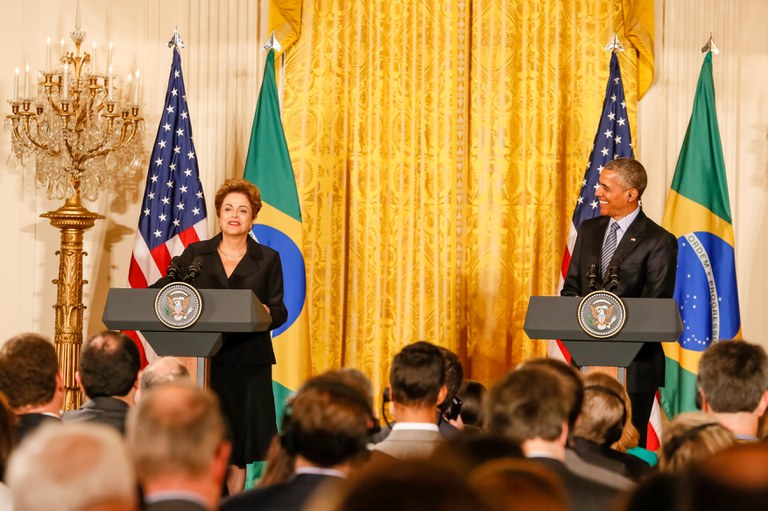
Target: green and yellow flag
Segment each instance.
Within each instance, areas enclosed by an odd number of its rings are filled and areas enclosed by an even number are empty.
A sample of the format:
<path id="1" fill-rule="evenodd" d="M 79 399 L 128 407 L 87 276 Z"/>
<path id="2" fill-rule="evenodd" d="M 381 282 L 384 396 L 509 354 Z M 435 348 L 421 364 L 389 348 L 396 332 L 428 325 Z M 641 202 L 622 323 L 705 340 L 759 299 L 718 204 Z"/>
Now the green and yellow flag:
<path id="1" fill-rule="evenodd" d="M 666 206 L 663 226 L 677 237 L 679 249 L 675 292 L 675 296 L 684 325 L 683 333 L 676 343 L 665 343 L 664 348 L 666 356 L 666 383 L 662 393 L 662 405 L 670 418 L 682 412 L 695 410 L 696 380 L 701 353 L 712 343 L 737 338 L 741 329 L 735 267 L 733 228 L 722 148 L 717 118 L 712 68 L 712 52 L 705 57 L 698 82 L 691 119 L 683 142 Z"/>
<path id="2" fill-rule="evenodd" d="M 295 178 L 282 124 L 275 75 L 274 51 L 270 50 L 267 56 L 262 84 L 255 114 L 244 174 L 244 178 L 255 184 L 260 189 L 263 206 L 252 229 L 253 234 L 260 244 L 273 248 L 280 253 L 284 279 L 284 301 L 289 315 L 286 323 L 272 332 L 277 363 L 273 371 L 273 386 L 278 424 L 282 416 L 285 400 L 309 375 L 311 369 L 306 309 L 305 305 L 306 275 L 302 247 L 302 222 Z M 260 469 L 257 465 L 249 471 L 249 481 L 258 476 Z"/>

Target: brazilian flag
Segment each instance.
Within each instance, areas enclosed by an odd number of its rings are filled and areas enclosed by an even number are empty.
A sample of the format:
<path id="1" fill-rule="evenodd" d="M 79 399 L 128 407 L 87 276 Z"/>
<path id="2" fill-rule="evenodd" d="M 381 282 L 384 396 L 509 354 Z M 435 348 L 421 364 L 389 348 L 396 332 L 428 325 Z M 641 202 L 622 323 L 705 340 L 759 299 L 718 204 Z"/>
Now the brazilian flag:
<path id="1" fill-rule="evenodd" d="M 708 52 L 704 59 L 695 95 L 692 114 L 680 153 L 665 210 L 663 226 L 677 237 L 679 250 L 674 298 L 677 303 L 685 328 L 677 343 L 665 343 L 666 367 L 666 385 L 662 392 L 662 404 L 667 414 L 672 417 L 682 412 L 695 410 L 696 377 L 702 352 L 714 342 L 731 340 L 740 336 L 740 318 L 735 266 L 733 225 L 721 142 L 717 118 L 712 68 L 712 53 Z"/>
<path id="2" fill-rule="evenodd" d="M 274 50 L 270 50 L 267 56 L 263 78 L 253 124 L 249 148 L 243 178 L 253 183 L 260 189 L 263 206 L 251 231 L 260 244 L 270 247 L 279 252 L 283 269 L 284 301 L 289 315 L 286 323 L 272 332 L 277 361 L 273 371 L 273 386 L 278 424 L 281 419 L 286 398 L 309 376 L 311 365 L 305 304 L 306 276 L 302 245 L 302 219 L 295 178 L 281 119 L 275 74 Z M 249 466 L 246 486 L 252 485 L 253 481 L 260 476 L 262 463 Z"/>

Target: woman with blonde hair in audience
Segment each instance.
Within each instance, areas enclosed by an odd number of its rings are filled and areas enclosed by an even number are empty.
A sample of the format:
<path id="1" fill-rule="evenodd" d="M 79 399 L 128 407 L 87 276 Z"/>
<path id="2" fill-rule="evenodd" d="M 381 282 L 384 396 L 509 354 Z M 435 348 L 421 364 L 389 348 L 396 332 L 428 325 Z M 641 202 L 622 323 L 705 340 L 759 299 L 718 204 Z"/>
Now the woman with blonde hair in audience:
<path id="1" fill-rule="evenodd" d="M 700 412 L 692 412 L 678 415 L 664 431 L 660 460 L 660 468 L 663 472 L 679 474 L 715 453 L 723 450 L 735 444 L 737 440 L 730 430 L 718 422 L 717 418 L 712 414 Z"/>

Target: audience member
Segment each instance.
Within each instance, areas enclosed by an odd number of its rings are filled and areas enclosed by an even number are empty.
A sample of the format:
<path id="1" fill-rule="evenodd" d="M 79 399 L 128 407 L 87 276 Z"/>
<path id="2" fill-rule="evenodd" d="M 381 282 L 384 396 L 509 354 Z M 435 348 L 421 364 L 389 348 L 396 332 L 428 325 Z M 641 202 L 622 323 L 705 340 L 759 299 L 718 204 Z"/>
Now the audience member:
<path id="1" fill-rule="evenodd" d="M 757 441 L 758 421 L 768 406 L 768 357 L 761 346 L 741 341 L 723 341 L 712 344 L 704 353 L 699 363 L 698 381 L 703 411 L 715 414 L 720 422 L 731 430 L 740 441 Z"/>
<path id="2" fill-rule="evenodd" d="M 60 422 L 59 415 L 64 396 L 64 386 L 54 346 L 46 337 L 32 333 L 24 333 L 11 338 L 0 349 L 0 389 L 7 397 L 12 408 L 18 419 L 16 435 L 19 441 L 45 422 L 51 421 Z"/>
<path id="3" fill-rule="evenodd" d="M 572 473 L 564 464 L 566 442 L 568 437 L 569 408 L 566 397 L 556 377 L 544 371 L 523 368 L 512 372 L 502 381 L 492 388 L 485 402 L 484 415 L 487 431 L 504 435 L 520 444 L 526 456 L 546 466 L 558 475 L 565 488 L 572 507 L 575 511 L 609 509 L 617 493 L 614 489 Z"/>
<path id="4" fill-rule="evenodd" d="M 621 390 L 620 394 L 624 403 L 627 414 L 627 419 L 621 433 L 619 440 L 610 447 L 621 452 L 625 452 L 637 457 L 646 462 L 649 466 L 654 467 L 658 464 L 658 457 L 656 453 L 643 447 L 639 446 L 640 435 L 632 420 L 632 409 L 630 397 L 624 386 L 620 385 Z"/>
<path id="5" fill-rule="evenodd" d="M 432 453 L 429 459 L 437 465 L 454 470 L 458 475 L 466 475 L 483 464 L 490 461 L 511 458 L 523 458 L 522 448 L 507 438 L 499 435 L 491 435 L 471 433 L 466 433 L 447 439 L 438 445 Z"/>
<path id="6" fill-rule="evenodd" d="M 628 478 L 616 472 L 588 462 L 580 457 L 573 447 L 573 437 L 572 433 L 581 411 L 584 397 L 584 384 L 580 373 L 572 367 L 558 360 L 546 358 L 537 358 L 525 362 L 522 367 L 527 370 L 541 371 L 553 377 L 558 381 L 568 409 L 568 429 L 569 433 L 566 445 L 564 463 L 569 470 L 582 477 L 619 490 L 626 490 L 634 487 L 634 482 Z"/>
<path id="7" fill-rule="evenodd" d="M 460 412 L 463 406 L 463 401 L 457 396 L 463 380 L 463 367 L 459 358 L 456 354 L 444 347 L 440 346 L 438 348 L 443 358 L 445 374 L 446 396 L 442 402 L 438 407 L 438 413 L 437 422 L 440 432 L 446 439 L 456 435 L 463 427 L 461 421 Z"/>
<path id="8" fill-rule="evenodd" d="M 159 357 L 142 370 L 139 379 L 139 388 L 136 394 L 136 401 L 151 388 L 161 383 L 183 380 L 185 381 L 190 380 L 189 370 L 177 358 L 169 356 Z"/>
<path id="9" fill-rule="evenodd" d="M 663 472 L 675 474 L 682 474 L 712 455 L 733 445 L 736 441 L 734 434 L 719 422 L 717 416 L 708 413 L 698 412 L 691 412 L 677 415 L 664 430 L 662 440 L 662 445 L 660 461 L 660 468 Z"/>
<path id="10" fill-rule="evenodd" d="M 631 493 L 624 495 L 616 509 L 623 511 L 679 511 L 679 493 L 681 485 L 681 477 L 675 474 L 655 472 L 642 480 L 639 484 Z"/>
<path id="11" fill-rule="evenodd" d="M 144 511 L 174 510 L 179 511 L 212 510 L 217 508 L 227 470 L 231 446 L 226 439 L 226 430 L 217 399 L 212 393 L 199 388 L 189 382 L 169 382 L 154 388 L 146 394 L 128 414 L 127 425 L 127 442 L 133 458 L 138 479 L 144 494 Z"/>
<path id="12" fill-rule="evenodd" d="M 140 369 L 140 356 L 134 341 L 124 334 L 114 331 L 103 331 L 89 338 L 83 345 L 80 358 L 80 369 L 76 374 L 77 381 L 84 391 L 88 399 L 80 409 L 65 413 L 62 418 L 66 422 L 96 422 L 108 425 L 124 434 L 125 428 L 125 419 L 129 409 L 135 402 L 135 394 L 138 387 L 138 377 Z"/>
<path id="13" fill-rule="evenodd" d="M 462 477 L 449 470 L 435 465 L 424 460 L 411 459 L 397 462 L 394 467 L 380 467 L 376 470 L 366 471 L 341 493 L 311 503 L 307 510 L 312 511 L 421 511 L 433 509 L 443 511 L 490 511 L 487 506 L 469 485 L 466 477 Z"/>
<path id="14" fill-rule="evenodd" d="M 390 380 L 389 391 L 396 421 L 389 436 L 381 442 L 375 445 L 374 449 L 389 456 L 399 459 L 428 456 L 442 438 L 435 420 L 439 404 L 443 402 L 447 393 L 443 356 L 436 346 L 423 341 L 406 346 L 394 357 L 390 372 Z"/>
<path id="15" fill-rule="evenodd" d="M 221 511 L 230 511 L 256 509 L 265 510 L 300 510 L 320 487 L 340 484 L 362 460 L 367 453 L 367 445 L 373 420 L 373 414 L 368 397 L 355 388 L 340 381 L 338 375 L 328 374 L 312 378 L 305 383 L 287 405 L 280 435 L 283 447 L 289 455 L 295 456 L 295 476 L 286 482 L 248 491 L 224 501 L 221 507 Z"/>
<path id="16" fill-rule="evenodd" d="M 473 432 L 480 432 L 482 423 L 481 418 L 481 414 L 482 402 L 487 390 L 483 384 L 474 380 L 463 380 L 457 396 L 462 401 L 462 405 L 460 415 L 462 426 L 464 431 Z"/>
<path id="17" fill-rule="evenodd" d="M 43 426 L 26 437 L 11 456 L 6 477 L 6 481 L 12 492 L 16 511 L 36 511 L 45 510 L 68 511 L 132 511 L 136 509 L 136 483 L 128 454 L 119 435 L 111 428 L 98 424 L 52 424 Z"/>
<path id="18" fill-rule="evenodd" d="M 492 511 L 569 511 L 569 506 L 566 494 L 562 484 L 557 475 L 546 467 L 530 460 L 520 459 L 503 459 L 489 462 L 475 470 L 471 475 L 471 485 L 483 498 Z"/>
<path id="19" fill-rule="evenodd" d="M 682 498 L 678 509 L 682 511 L 696 511 L 700 510 L 715 511 L 763 511 L 768 508 L 768 445 L 759 443 L 743 443 L 714 454 L 694 467 L 682 486 Z"/>
<path id="20" fill-rule="evenodd" d="M 648 463 L 632 455 L 612 449 L 611 445 L 620 440 L 625 426 L 629 421 L 628 417 L 629 413 L 622 395 L 624 391 L 623 386 L 614 378 L 604 373 L 594 372 L 584 376 L 585 396 L 581 413 L 574 429 L 574 448 L 581 458 L 589 462 L 617 472 L 634 480 L 638 480 L 649 473 L 651 469 Z"/>

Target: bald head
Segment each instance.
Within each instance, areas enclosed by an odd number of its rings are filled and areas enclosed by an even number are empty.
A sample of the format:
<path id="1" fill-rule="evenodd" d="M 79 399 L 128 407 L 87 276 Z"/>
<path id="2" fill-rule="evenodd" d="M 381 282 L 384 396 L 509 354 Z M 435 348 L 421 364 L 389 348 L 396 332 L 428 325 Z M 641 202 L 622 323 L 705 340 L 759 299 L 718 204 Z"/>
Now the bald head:
<path id="1" fill-rule="evenodd" d="M 181 380 L 189 380 L 189 371 L 176 357 L 160 357 L 145 368 L 142 372 L 140 378 L 140 389 L 142 393 L 145 393 L 151 388 L 159 384 L 164 383 Z"/>

